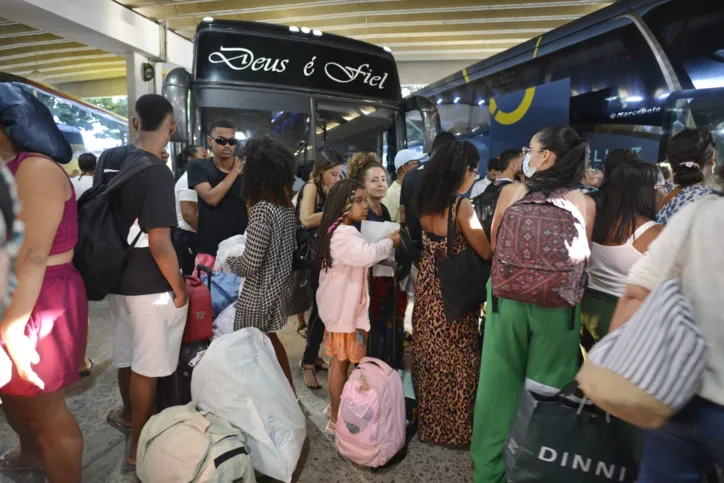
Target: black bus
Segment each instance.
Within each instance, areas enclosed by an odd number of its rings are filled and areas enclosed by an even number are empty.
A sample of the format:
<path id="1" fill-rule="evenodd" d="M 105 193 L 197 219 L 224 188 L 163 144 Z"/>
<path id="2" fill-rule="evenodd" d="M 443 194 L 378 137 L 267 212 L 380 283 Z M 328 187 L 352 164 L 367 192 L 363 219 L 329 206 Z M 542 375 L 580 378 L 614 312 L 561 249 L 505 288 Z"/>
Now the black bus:
<path id="1" fill-rule="evenodd" d="M 375 152 L 390 165 L 396 152 L 406 145 L 405 112 L 395 60 L 389 51 L 381 47 L 315 30 L 262 23 L 216 20 L 199 24 L 194 41 L 194 68 L 192 74 L 181 68 L 171 71 L 164 80 L 163 94 L 173 103 L 179 126 L 171 142 L 205 145 L 209 124 L 220 117 L 234 122 L 239 140 L 266 135 L 270 135 L 286 143 L 295 153 L 299 162 L 312 162 L 316 151 L 328 146 L 347 156 L 359 151 Z M 422 110 L 415 117 L 424 120 L 421 140 L 429 146 L 439 126 L 434 106 L 421 97 L 406 101 L 410 109 Z"/>
<path id="2" fill-rule="evenodd" d="M 485 157 L 490 152 L 490 101 L 495 97 L 570 78 L 570 124 L 586 136 L 592 147 L 591 164 L 599 168 L 609 149 L 630 148 L 639 151 L 642 158 L 652 162 L 664 161 L 667 139 L 681 128 L 697 126 L 710 129 L 718 139 L 719 159 L 724 159 L 724 0 L 624 0 L 466 68 L 415 93 L 427 97 L 438 107 L 443 128 L 475 143 Z"/>

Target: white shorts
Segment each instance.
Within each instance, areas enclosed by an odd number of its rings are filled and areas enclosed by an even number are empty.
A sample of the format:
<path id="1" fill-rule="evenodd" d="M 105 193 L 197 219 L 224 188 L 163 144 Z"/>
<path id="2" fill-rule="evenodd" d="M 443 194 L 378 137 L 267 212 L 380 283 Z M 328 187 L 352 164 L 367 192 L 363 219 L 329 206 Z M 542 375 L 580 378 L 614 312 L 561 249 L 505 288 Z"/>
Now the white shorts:
<path id="1" fill-rule="evenodd" d="M 131 368 L 133 372 L 148 377 L 163 377 L 172 374 L 177 368 L 182 340 L 187 316 L 188 305 L 176 309 L 173 295 L 169 292 L 157 294 L 136 296 L 129 296 L 109 294 L 107 298 L 112 322 L 114 326 L 113 357 L 114 366 L 118 368 Z"/>

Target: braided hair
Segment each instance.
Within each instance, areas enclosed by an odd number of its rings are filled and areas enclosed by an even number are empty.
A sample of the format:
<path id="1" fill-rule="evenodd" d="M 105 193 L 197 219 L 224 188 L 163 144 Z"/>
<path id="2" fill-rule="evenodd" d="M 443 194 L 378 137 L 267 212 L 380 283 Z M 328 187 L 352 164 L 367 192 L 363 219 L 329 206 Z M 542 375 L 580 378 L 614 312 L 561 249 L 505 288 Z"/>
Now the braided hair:
<path id="1" fill-rule="evenodd" d="M 291 198 L 292 188 L 295 181 L 295 159 L 293 154 L 284 144 L 269 137 L 249 139 L 242 150 L 241 155 L 244 160 L 244 173 L 242 189 L 242 194 L 250 207 L 261 201 L 266 201 L 281 206 L 292 207 Z"/>
<path id="2" fill-rule="evenodd" d="M 359 181 L 348 178 L 335 184 L 329 192 L 316 238 L 316 259 L 319 266 L 326 270 L 332 266 L 332 259 L 330 251 L 330 244 L 333 233 L 349 213 L 352 207 L 357 189 L 364 189 L 364 186 Z"/>

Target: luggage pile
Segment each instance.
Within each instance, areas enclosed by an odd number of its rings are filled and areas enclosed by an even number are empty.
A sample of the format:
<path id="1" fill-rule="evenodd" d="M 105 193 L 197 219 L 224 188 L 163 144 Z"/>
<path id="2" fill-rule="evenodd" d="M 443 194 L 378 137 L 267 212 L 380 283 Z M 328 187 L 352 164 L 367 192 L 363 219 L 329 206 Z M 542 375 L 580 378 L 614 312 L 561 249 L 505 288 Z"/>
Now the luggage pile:
<path id="1" fill-rule="evenodd" d="M 171 397 L 163 399 L 165 403 L 175 403 L 186 397 L 193 402 L 171 405 L 151 419 L 142 432 L 138 455 L 138 476 L 143 482 L 182 481 L 255 482 L 254 470 L 280 481 L 290 482 L 306 440 L 306 422 L 292 390 L 277 360 L 270 340 L 257 328 L 245 328 L 218 338 L 186 363 L 188 367 L 182 374 L 175 374 L 171 383 L 176 385 Z M 190 356 L 181 350 L 185 360 Z M 188 380 L 190 388 L 184 387 Z"/>

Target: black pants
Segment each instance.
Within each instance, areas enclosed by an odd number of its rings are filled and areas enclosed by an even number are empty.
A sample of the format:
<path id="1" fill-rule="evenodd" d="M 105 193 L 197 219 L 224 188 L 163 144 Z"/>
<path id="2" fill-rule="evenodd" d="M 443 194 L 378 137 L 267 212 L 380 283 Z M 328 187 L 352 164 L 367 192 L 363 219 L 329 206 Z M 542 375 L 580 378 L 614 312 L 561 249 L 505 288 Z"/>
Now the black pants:
<path id="1" fill-rule="evenodd" d="M 308 325 L 306 345 L 302 361 L 303 364 L 312 365 L 319 356 L 319 351 L 324 337 L 325 327 L 323 322 L 319 316 L 316 298 L 316 292 L 319 286 L 319 270 L 311 270 L 311 283 L 312 289 L 315 295 L 313 299 L 311 313 Z"/>
<path id="2" fill-rule="evenodd" d="M 180 268 L 185 276 L 193 274 L 195 260 L 197 253 L 197 233 L 188 231 L 181 229 L 176 229 L 174 236 L 174 243 Z"/>

